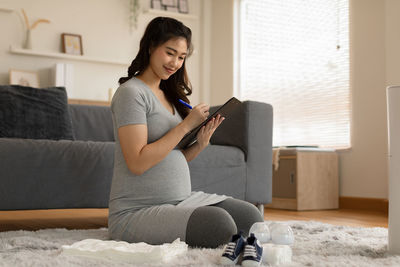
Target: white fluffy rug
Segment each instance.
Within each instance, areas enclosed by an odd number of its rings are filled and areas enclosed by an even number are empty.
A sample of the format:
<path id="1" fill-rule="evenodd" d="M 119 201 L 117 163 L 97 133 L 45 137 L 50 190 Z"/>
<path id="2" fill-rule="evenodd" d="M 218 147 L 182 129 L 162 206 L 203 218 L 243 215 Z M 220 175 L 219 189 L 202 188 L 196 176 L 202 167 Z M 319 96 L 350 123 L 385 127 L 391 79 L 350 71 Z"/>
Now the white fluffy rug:
<path id="1" fill-rule="evenodd" d="M 281 266 L 400 266 L 400 256 L 387 255 L 387 228 L 361 228 L 337 226 L 315 222 L 291 221 L 286 223 L 291 226 L 295 235 L 295 242 L 292 247 L 293 251 L 292 263 Z M 98 239 L 107 239 L 107 229 L 82 230 L 49 229 L 34 232 L 20 231 L 0 232 L 0 266 L 136 266 L 131 264 L 124 264 L 61 254 L 61 245 L 70 245 L 74 242 L 89 238 Z M 223 248 L 218 249 L 190 249 L 185 255 L 177 257 L 167 264 L 154 264 L 150 266 L 216 266 Z"/>

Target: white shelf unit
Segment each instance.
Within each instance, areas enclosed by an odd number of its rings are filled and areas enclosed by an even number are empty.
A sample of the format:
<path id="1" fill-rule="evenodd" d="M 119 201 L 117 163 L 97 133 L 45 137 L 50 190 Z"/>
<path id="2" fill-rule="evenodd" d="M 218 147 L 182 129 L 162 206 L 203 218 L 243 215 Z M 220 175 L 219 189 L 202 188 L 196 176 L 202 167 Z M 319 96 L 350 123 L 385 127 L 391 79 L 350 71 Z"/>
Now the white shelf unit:
<path id="1" fill-rule="evenodd" d="M 151 9 L 151 8 L 145 11 L 144 10 L 144 14 L 147 14 L 156 16 L 171 17 L 178 19 L 182 19 L 197 20 L 198 18 L 197 16 L 190 14 L 181 13 L 168 11 L 163 10 Z"/>
<path id="2" fill-rule="evenodd" d="M 108 64 L 124 66 L 129 66 L 130 64 L 126 62 L 117 61 L 99 58 L 77 55 L 71 55 L 62 53 L 52 52 L 37 51 L 29 49 L 24 49 L 11 46 L 10 47 L 10 53 L 20 55 L 24 55 L 42 57 L 55 58 L 59 58 L 78 61 L 82 61 L 94 63 Z"/>

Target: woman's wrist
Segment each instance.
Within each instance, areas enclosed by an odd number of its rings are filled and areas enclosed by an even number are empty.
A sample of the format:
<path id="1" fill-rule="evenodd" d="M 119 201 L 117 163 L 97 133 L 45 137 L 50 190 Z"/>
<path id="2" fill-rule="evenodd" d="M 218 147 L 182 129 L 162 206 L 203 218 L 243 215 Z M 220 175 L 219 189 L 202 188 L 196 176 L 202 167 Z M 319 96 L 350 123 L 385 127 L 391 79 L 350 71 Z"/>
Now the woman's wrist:
<path id="1" fill-rule="evenodd" d="M 184 119 L 183 121 L 178 124 L 178 125 L 182 130 L 184 134 L 187 134 L 191 129 L 190 127 Z"/>
<path id="2" fill-rule="evenodd" d="M 197 144 L 199 149 L 202 150 L 208 146 L 209 142 L 205 143 L 197 142 L 195 143 Z"/>

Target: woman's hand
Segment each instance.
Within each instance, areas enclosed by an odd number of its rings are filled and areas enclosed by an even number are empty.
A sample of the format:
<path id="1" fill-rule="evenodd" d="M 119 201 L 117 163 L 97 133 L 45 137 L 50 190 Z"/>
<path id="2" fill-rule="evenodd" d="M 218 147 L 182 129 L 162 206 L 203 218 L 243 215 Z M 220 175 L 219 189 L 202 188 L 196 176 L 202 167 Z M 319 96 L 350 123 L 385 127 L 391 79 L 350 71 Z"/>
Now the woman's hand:
<path id="1" fill-rule="evenodd" d="M 218 115 L 210 120 L 206 125 L 202 126 L 200 130 L 197 135 L 197 142 L 189 147 L 181 151 L 184 155 L 188 162 L 192 160 L 197 157 L 200 152 L 208 145 L 211 137 L 215 131 L 219 126 L 225 118 L 220 116 L 218 113 Z"/>
<path id="2" fill-rule="evenodd" d="M 203 103 L 199 104 L 194 107 L 193 108 L 188 115 L 184 120 L 187 126 L 189 131 L 196 127 L 196 126 L 200 124 L 205 120 L 206 120 L 209 114 L 209 106 Z"/>
<path id="3" fill-rule="evenodd" d="M 201 128 L 197 135 L 197 141 L 202 150 L 203 149 L 209 144 L 209 142 L 211 137 L 215 131 L 219 126 L 225 118 L 220 116 L 220 114 L 217 115 L 217 116 L 213 118 L 205 125 Z"/>

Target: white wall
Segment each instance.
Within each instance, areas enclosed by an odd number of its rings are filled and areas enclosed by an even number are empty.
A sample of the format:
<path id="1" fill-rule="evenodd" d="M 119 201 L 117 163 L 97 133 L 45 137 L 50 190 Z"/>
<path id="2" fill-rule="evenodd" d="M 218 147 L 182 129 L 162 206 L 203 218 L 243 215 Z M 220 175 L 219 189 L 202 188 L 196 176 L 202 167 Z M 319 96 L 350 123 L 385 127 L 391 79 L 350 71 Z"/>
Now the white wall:
<path id="1" fill-rule="evenodd" d="M 233 64 L 234 60 L 234 39 L 233 22 L 234 6 L 232 0 L 220 0 L 216 1 L 212 1 L 211 12 L 212 29 L 210 33 L 211 47 L 210 55 L 212 60 L 210 66 L 210 78 L 211 82 L 210 87 L 210 105 L 224 104 L 226 100 L 233 96 L 234 88 L 233 81 L 234 83 L 234 68 Z"/>
<path id="2" fill-rule="evenodd" d="M 352 21 L 351 28 L 352 50 L 351 50 L 353 106 L 353 136 L 352 140 L 353 146 L 350 151 L 341 153 L 340 157 L 341 195 L 348 196 L 383 198 L 388 198 L 388 175 L 387 120 L 386 87 L 390 85 L 400 85 L 400 34 L 399 30 L 400 20 L 398 13 L 400 9 L 400 0 L 351 0 L 351 11 Z"/>
<path id="3" fill-rule="evenodd" d="M 126 75 L 128 66 L 138 51 L 139 41 L 147 24 L 154 16 L 147 13 L 140 14 L 138 26 L 132 33 L 129 27 L 129 0 L 4 0 L 0 0 L 0 7 L 16 9 L 14 13 L 0 12 L 0 84 L 9 84 L 9 69 L 17 69 L 39 71 L 41 87 L 52 86 L 51 68 L 58 62 L 74 64 L 74 86 L 77 94 L 74 98 L 101 100 L 108 100 L 108 88 L 118 88 L 118 78 Z M 9 53 L 10 45 L 21 47 L 24 41 L 24 29 L 20 9 L 25 9 L 31 21 L 41 18 L 49 19 L 51 24 L 40 24 L 32 33 L 32 50 L 51 52 L 61 52 L 61 33 L 73 33 L 82 35 L 84 56 L 127 62 L 126 66 L 93 63 L 60 59 L 17 55 Z M 195 52 L 193 56 L 188 59 L 188 71 L 195 90 L 190 100 L 197 103 L 200 97 L 200 62 L 202 37 L 200 24 L 201 2 L 190 0 L 189 4 L 190 12 L 195 15 L 197 19 L 177 18 L 192 29 Z M 150 1 L 141 0 L 142 11 L 148 9 Z"/>
<path id="4" fill-rule="evenodd" d="M 385 1 L 377 0 L 351 0 L 350 5 L 350 39 L 352 104 L 353 111 L 352 120 L 352 148 L 348 151 L 340 153 L 340 195 L 345 196 L 380 198 L 387 198 L 388 190 L 387 151 L 386 97 L 385 93 L 386 79 L 386 71 L 385 58 L 386 54 L 385 43 Z"/>

